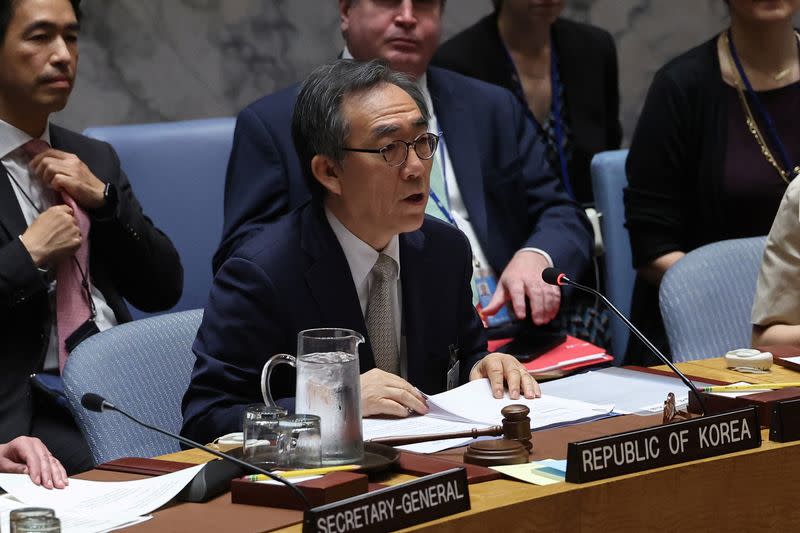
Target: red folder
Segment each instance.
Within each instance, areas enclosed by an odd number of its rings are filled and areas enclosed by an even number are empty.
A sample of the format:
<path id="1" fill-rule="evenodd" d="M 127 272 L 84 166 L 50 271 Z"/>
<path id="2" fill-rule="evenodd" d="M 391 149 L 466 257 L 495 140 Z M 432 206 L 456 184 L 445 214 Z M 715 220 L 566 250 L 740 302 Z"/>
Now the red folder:
<path id="1" fill-rule="evenodd" d="M 570 371 L 578 368 L 596 365 L 614 360 L 612 356 L 607 354 L 604 349 L 587 342 L 571 336 L 567 336 L 565 342 L 524 365 L 531 372 L 561 372 Z"/>

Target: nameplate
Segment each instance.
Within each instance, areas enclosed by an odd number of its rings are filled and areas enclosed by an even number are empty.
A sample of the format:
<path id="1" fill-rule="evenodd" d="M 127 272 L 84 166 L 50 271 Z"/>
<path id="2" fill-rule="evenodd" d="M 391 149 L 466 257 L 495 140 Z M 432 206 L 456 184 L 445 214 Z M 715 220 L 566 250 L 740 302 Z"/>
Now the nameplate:
<path id="1" fill-rule="evenodd" d="M 609 436 L 568 444 L 566 482 L 582 483 L 655 468 L 760 447 L 761 437 L 757 407 L 752 406 L 741 409 Z"/>
<path id="2" fill-rule="evenodd" d="M 776 401 L 773 406 L 770 429 L 770 440 L 776 442 L 788 442 L 800 440 L 800 399 Z"/>
<path id="3" fill-rule="evenodd" d="M 304 513 L 303 533 L 386 532 L 408 527 L 471 509 L 465 468 L 461 467 L 423 477 L 407 483 L 313 508 Z"/>

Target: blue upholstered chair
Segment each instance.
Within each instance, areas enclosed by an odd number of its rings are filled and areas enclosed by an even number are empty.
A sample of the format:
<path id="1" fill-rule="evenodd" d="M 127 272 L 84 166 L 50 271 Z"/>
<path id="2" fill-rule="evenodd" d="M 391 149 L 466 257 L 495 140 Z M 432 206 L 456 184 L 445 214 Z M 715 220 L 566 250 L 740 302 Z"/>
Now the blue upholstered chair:
<path id="1" fill-rule="evenodd" d="M 683 361 L 722 356 L 731 349 L 749 347 L 751 338 L 751 310 L 754 298 L 758 274 L 765 244 L 766 236 L 717 242 L 699 248 L 689 253 L 670 268 L 662 280 L 659 292 L 660 305 L 674 361 Z"/>
<path id="2" fill-rule="evenodd" d="M 64 369 L 65 390 L 78 425 L 85 436 L 96 464 L 122 457 L 148 457 L 180 451 L 178 443 L 170 438 L 138 426 L 120 414 L 114 412 L 96 413 L 85 410 L 79 403 L 84 393 L 94 392 L 146 422 L 162 427 L 173 432 L 179 432 L 182 424 L 181 401 L 188 386 L 195 359 L 191 346 L 202 318 L 202 309 L 165 314 L 124 324 L 95 335 L 80 344 L 71 354 Z"/>
<path id="3" fill-rule="evenodd" d="M 178 122 L 88 128 L 84 133 L 89 136 L 109 142 L 119 154 L 121 163 L 145 212 L 161 230 L 169 236 L 179 252 L 184 270 L 184 289 L 182 298 L 172 310 L 177 311 L 204 307 L 212 279 L 211 258 L 219 243 L 222 229 L 224 184 L 227 163 L 230 153 L 235 122 L 232 117 Z M 131 308 L 135 318 L 148 315 Z"/>
<path id="4" fill-rule="evenodd" d="M 625 166 L 628 150 L 615 150 L 596 154 L 591 163 L 591 174 L 596 208 L 600 214 L 600 225 L 604 248 L 603 256 L 605 291 L 608 298 L 624 315 L 629 316 L 630 312 L 635 272 L 632 266 L 630 243 L 628 232 L 624 225 L 625 219 L 623 200 L 623 189 L 627 184 Z M 627 327 L 616 317 L 611 317 L 612 349 L 615 364 L 620 364 L 626 350 L 629 334 Z"/>

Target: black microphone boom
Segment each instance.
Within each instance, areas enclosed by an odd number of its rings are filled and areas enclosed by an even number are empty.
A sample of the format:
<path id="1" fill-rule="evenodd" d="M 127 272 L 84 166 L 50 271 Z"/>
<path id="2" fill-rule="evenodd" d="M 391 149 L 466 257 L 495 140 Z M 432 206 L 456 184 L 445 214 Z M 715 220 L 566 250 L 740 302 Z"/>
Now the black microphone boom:
<path id="1" fill-rule="evenodd" d="M 706 410 L 705 404 L 697 387 L 665 356 L 600 292 L 571 280 L 563 273 L 555 268 L 550 267 L 543 270 L 542 275 L 542 280 L 549 284 L 560 286 L 566 285 L 571 286 L 589 293 L 600 298 L 609 309 L 624 322 L 625 325 L 644 343 L 646 347 L 674 372 L 694 394 L 704 414 Z"/>
<path id="2" fill-rule="evenodd" d="M 86 393 L 81 398 L 81 405 L 88 410 L 96 412 L 102 412 L 106 410 L 112 410 L 118 412 L 137 424 L 146 428 L 171 437 L 186 445 L 199 449 L 240 466 L 246 470 L 262 474 L 287 486 L 296 493 L 304 504 L 305 510 L 312 507 L 309 501 L 300 489 L 289 481 L 275 474 L 225 453 L 215 450 L 184 437 L 145 423 L 109 402 L 99 395 L 94 393 Z"/>

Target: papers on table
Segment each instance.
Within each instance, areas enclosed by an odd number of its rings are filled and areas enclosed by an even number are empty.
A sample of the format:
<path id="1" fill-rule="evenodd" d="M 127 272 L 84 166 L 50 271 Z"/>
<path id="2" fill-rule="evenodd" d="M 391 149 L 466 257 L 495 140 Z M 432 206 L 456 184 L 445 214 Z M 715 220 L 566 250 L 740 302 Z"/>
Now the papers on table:
<path id="1" fill-rule="evenodd" d="M 531 399 L 522 398 L 511 400 L 506 390 L 503 399 L 494 399 L 488 378 L 469 382 L 455 389 L 428 397 L 428 403 L 430 410 L 429 416 L 481 423 L 485 426 L 502 424 L 501 408 L 513 404 L 522 404 L 530 407 L 531 428 L 536 430 L 606 415 L 612 411 L 614 405 L 599 405 L 583 401 L 573 400 L 551 394 L 543 394 L 541 398 Z"/>
<path id="2" fill-rule="evenodd" d="M 599 405 L 547 395 L 531 400 L 523 398 L 511 400 L 506 393 L 503 399 L 494 399 L 488 379 L 472 381 L 455 389 L 428 397 L 429 414 L 422 416 L 414 416 L 403 419 L 364 419 L 362 424 L 365 440 L 391 436 L 422 435 L 461 431 L 468 431 L 474 428 L 481 429 L 502 423 L 501 408 L 511 404 L 523 404 L 529 406 L 532 429 L 540 429 L 608 416 L 613 409 L 613 405 Z M 423 453 L 431 453 L 471 442 L 472 438 L 458 438 L 401 446 L 401 449 Z"/>
<path id="3" fill-rule="evenodd" d="M 151 516 L 140 516 L 131 518 L 125 517 L 104 517 L 69 515 L 57 515 L 61 523 L 61 529 L 62 533 L 79 533 L 109 531 L 134 525 L 148 520 L 152 518 Z M 32 506 L 20 502 L 9 495 L 0 496 L 0 531 L 6 532 L 10 531 L 9 518 L 10 511 L 17 509 Z"/>
<path id="4" fill-rule="evenodd" d="M 800 365 L 800 356 L 796 356 L 794 357 L 784 357 L 782 358 L 785 362 L 786 361 Z"/>
<path id="5" fill-rule="evenodd" d="M 576 400 L 590 401 L 602 404 L 615 404 L 614 412 L 620 414 L 630 413 L 648 415 L 662 411 L 668 392 L 674 392 L 677 406 L 685 406 L 688 402 L 688 388 L 677 377 L 665 376 L 615 367 L 611 367 L 544 383 L 540 385 L 543 393 Z M 705 382 L 693 381 L 699 387 L 712 386 Z"/>
<path id="6" fill-rule="evenodd" d="M 27 475 L 15 474 L 0 474 L 0 486 L 20 504 L 16 507 L 31 506 L 52 508 L 62 523 L 62 531 L 103 531 L 137 523 L 147 518 L 142 517 L 161 507 L 177 495 L 205 465 L 198 465 L 174 473 L 134 481 L 104 482 L 70 479 L 67 488 L 48 490 L 33 484 Z M 7 525 L 8 515 L 6 511 L 4 519 L 3 531 L 8 531 Z"/>
<path id="7" fill-rule="evenodd" d="M 525 482 L 540 485 L 547 485 L 564 482 L 566 473 L 566 460 L 547 459 L 542 461 L 534 461 L 529 463 L 510 465 L 492 466 L 491 468 L 503 474 Z"/>

